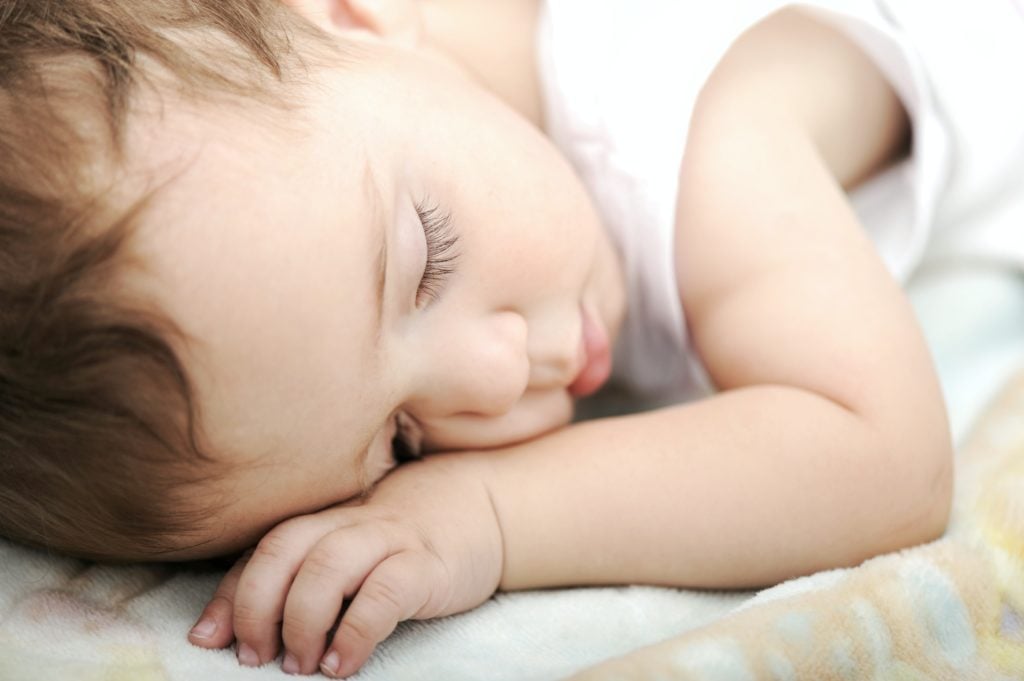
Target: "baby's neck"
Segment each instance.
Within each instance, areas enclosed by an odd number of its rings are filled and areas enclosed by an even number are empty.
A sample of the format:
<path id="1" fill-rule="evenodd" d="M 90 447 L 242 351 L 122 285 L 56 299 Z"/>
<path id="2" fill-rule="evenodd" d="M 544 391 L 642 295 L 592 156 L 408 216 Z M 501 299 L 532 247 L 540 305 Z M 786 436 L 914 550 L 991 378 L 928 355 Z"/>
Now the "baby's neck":
<path id="1" fill-rule="evenodd" d="M 539 127 L 543 127 L 541 98 L 538 81 L 535 55 L 536 31 L 540 0 L 421 0 L 420 6 L 425 42 L 454 59 L 480 80 L 482 84 Z"/>

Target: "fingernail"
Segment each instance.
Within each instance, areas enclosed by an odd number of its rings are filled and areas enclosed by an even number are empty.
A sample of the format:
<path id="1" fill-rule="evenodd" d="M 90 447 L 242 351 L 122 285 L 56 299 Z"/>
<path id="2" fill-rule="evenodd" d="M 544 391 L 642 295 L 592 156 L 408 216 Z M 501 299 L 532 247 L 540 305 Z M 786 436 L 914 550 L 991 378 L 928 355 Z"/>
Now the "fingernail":
<path id="1" fill-rule="evenodd" d="M 250 667 L 258 667 L 261 663 L 258 655 L 252 647 L 244 643 L 240 643 L 237 650 L 237 659 L 243 666 Z"/>
<path id="2" fill-rule="evenodd" d="M 192 628 L 190 634 L 193 638 L 200 639 L 208 639 L 212 637 L 216 631 L 217 627 L 216 621 L 212 619 L 203 619 Z"/>
<path id="3" fill-rule="evenodd" d="M 290 674 L 292 675 L 300 673 L 300 666 L 298 660 L 291 653 L 287 653 L 282 664 L 282 669 L 286 674 Z"/>
<path id="4" fill-rule="evenodd" d="M 320 668 L 323 673 L 332 677 L 337 677 L 340 660 L 338 653 L 332 650 L 325 655 L 320 664 Z"/>

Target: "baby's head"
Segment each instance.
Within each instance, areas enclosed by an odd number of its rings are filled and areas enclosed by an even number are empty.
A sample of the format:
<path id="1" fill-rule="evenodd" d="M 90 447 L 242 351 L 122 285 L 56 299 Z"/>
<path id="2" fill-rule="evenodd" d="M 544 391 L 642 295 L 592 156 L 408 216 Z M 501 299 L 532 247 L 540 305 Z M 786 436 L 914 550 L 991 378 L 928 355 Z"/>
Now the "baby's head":
<path id="1" fill-rule="evenodd" d="M 13 0 L 0 9 L 0 427 L 0 535 L 74 554 L 103 559 L 182 559 L 228 552 L 249 544 L 276 522 L 361 494 L 393 466 L 396 432 L 406 448 L 430 450 L 492 447 L 536 436 L 569 421 L 573 396 L 594 390 L 606 374 L 604 354 L 622 315 L 622 284 L 615 255 L 579 182 L 538 130 L 481 88 L 434 44 L 414 2 L 305 1 L 302 16 L 269 0 Z"/>

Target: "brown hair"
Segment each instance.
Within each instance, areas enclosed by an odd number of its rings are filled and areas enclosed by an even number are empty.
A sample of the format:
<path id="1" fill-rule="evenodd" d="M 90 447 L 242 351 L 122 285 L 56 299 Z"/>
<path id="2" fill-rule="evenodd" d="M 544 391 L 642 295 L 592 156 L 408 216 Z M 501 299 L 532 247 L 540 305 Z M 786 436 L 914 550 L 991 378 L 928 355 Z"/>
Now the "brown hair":
<path id="1" fill-rule="evenodd" d="M 123 152 L 123 129 L 136 91 L 158 78 L 177 87 L 177 94 L 201 101 L 224 96 L 273 100 L 302 60 L 293 40 L 316 31 L 274 0 L 5 0 L 0 6 L 0 535 L 90 559 L 157 559 L 198 526 L 205 510 L 181 502 L 180 490 L 213 469 L 198 444 L 198 420 L 189 379 L 170 342 L 178 333 L 171 321 L 124 294 L 117 284 L 135 219 L 147 199 L 117 196 L 115 178 Z"/>

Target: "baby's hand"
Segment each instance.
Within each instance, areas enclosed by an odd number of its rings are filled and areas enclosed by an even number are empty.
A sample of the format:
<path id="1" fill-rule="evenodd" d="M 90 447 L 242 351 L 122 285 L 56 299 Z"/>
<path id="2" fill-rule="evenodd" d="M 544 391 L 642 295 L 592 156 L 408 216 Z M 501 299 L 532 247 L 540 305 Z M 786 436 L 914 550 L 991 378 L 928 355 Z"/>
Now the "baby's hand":
<path id="1" fill-rule="evenodd" d="M 397 469 L 380 482 L 369 498 L 285 521 L 272 530 L 226 574 L 190 636 L 195 645 L 221 649 L 237 639 L 237 657 L 243 665 L 256 666 L 275 659 L 282 637 L 285 649 L 284 672 L 308 674 L 320 669 L 329 676 L 344 677 L 355 673 L 401 620 L 437 617 L 470 609 L 488 599 L 500 583 L 503 558 L 501 530 L 484 481 L 470 455 L 433 456 Z M 349 603 L 329 647 L 326 637 L 337 621 L 343 602 Z M 207 621 L 215 627 L 211 635 L 200 637 Z"/>

